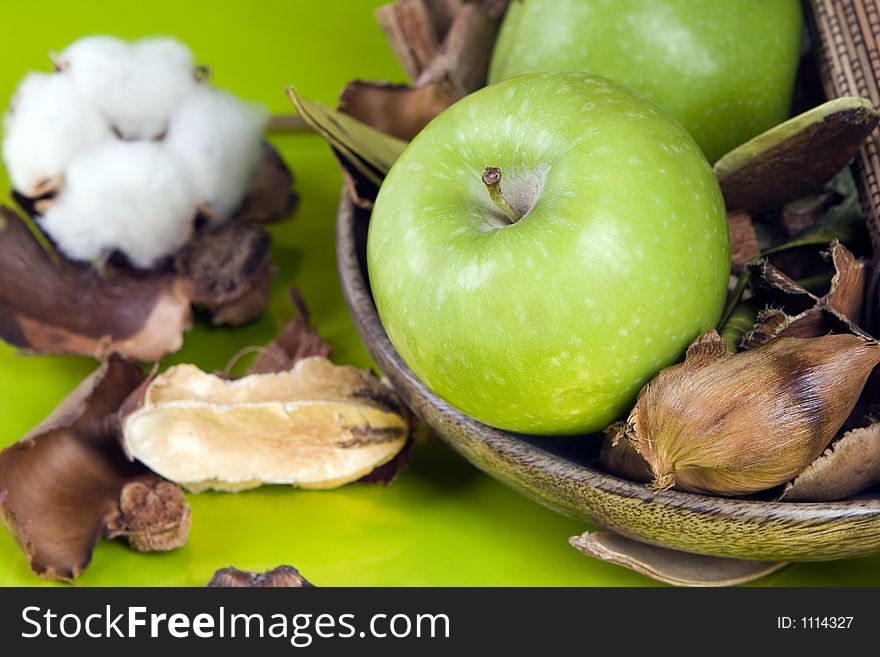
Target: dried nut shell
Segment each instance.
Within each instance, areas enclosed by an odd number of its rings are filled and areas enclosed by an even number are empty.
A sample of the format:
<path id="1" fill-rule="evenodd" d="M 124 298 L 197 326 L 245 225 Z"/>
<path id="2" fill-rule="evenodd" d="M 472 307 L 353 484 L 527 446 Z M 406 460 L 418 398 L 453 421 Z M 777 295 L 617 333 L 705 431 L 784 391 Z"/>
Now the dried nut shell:
<path id="1" fill-rule="evenodd" d="M 122 420 L 124 448 L 131 458 L 139 460 L 159 474 L 190 489 L 242 490 L 266 483 L 295 485 L 306 488 L 331 488 L 357 480 L 395 457 L 407 442 L 411 428 L 394 393 L 368 372 L 349 366 L 337 366 L 318 356 L 299 361 L 292 370 L 273 374 L 254 374 L 232 381 L 207 374 L 190 365 L 175 366 L 154 378 L 140 393 L 142 397 L 133 412 L 126 412 Z"/>
<path id="2" fill-rule="evenodd" d="M 731 355 L 714 331 L 696 340 L 688 350 L 684 363 L 663 370 L 643 390 L 623 429 L 627 439 L 652 468 L 654 489 L 676 488 L 693 492 L 727 495 L 743 495 L 769 489 L 793 479 L 820 455 L 852 411 L 872 369 L 880 362 L 880 344 L 852 334 L 829 335 L 812 339 L 778 338 L 754 350 Z"/>
<path id="3" fill-rule="evenodd" d="M 694 554 L 646 544 L 609 532 L 586 532 L 581 535 L 570 538 L 569 543 L 584 554 L 628 568 L 656 580 L 676 586 L 699 587 L 731 586 L 754 581 L 782 569 L 787 563 L 733 559 Z"/>
<path id="4" fill-rule="evenodd" d="M 156 552 L 173 550 L 185 544 L 191 527 L 191 510 L 179 486 L 156 478 L 156 481 L 134 481 L 123 487 L 118 499 L 118 507 L 106 520 L 105 535 L 109 540 L 125 536 L 133 550 L 143 552 Z"/>
<path id="5" fill-rule="evenodd" d="M 880 422 L 866 427 L 855 429 L 846 433 L 827 448 L 824 453 L 786 487 L 779 499 L 794 502 L 828 502 L 846 499 L 880 482 Z"/>
<path id="6" fill-rule="evenodd" d="M 210 312 L 214 325 L 228 324 L 236 326 L 258 318 L 263 312 L 268 302 L 272 273 L 270 250 L 271 237 L 263 227 L 253 222 L 232 222 L 216 227 L 210 227 L 195 236 L 175 255 L 174 268 L 182 278 L 188 281 L 193 304 Z"/>
<path id="7" fill-rule="evenodd" d="M 822 186 L 847 164 L 880 121 L 880 115 L 868 99 L 856 97 L 840 97 L 827 102 L 787 121 L 759 135 L 720 158 L 713 166 L 727 206 L 731 210 L 744 209 L 755 214 L 784 205 L 805 195 L 821 191 Z"/>
<path id="8" fill-rule="evenodd" d="M 286 565 L 282 565 L 266 572 L 258 573 L 247 571 L 243 571 L 233 567 L 229 567 L 218 570 L 206 586 L 210 588 L 302 588 L 315 587 L 302 576 L 296 568 Z"/>

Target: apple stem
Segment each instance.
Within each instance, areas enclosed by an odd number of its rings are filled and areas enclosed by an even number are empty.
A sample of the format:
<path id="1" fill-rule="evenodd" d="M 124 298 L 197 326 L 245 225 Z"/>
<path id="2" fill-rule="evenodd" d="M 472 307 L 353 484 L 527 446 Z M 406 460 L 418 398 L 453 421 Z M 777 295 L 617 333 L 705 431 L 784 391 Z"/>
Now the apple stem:
<path id="1" fill-rule="evenodd" d="M 500 168 L 494 167 L 486 167 L 482 175 L 482 181 L 486 186 L 490 199 L 508 220 L 512 225 L 524 216 L 518 212 L 506 199 L 503 194 L 501 187 L 501 181 L 502 173 Z"/>

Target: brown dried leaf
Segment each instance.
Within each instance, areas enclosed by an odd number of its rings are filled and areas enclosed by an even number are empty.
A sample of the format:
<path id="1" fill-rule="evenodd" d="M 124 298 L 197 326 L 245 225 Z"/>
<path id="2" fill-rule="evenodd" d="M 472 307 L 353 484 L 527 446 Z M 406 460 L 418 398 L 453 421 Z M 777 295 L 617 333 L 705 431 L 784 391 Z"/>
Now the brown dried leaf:
<path id="1" fill-rule="evenodd" d="M 347 85 L 340 96 L 339 111 L 347 114 L 385 133 L 406 141 L 413 139 L 431 119 L 458 100 L 462 96 L 445 82 L 432 83 L 419 88 L 414 88 L 407 85 L 396 85 L 387 83 L 356 80 Z"/>
<path id="2" fill-rule="evenodd" d="M 569 543 L 584 554 L 630 569 L 656 580 L 676 586 L 705 587 L 731 586 L 751 582 L 778 571 L 788 564 L 781 562 L 769 562 L 742 560 L 687 553 L 643 543 L 609 532 L 586 532 L 581 535 L 570 538 Z"/>
<path id="3" fill-rule="evenodd" d="M 713 166 L 727 205 L 730 210 L 745 209 L 754 214 L 780 207 L 791 201 L 816 192 L 848 163 L 880 121 L 880 116 L 869 100 L 855 97 L 836 98 L 776 126 L 738 147 L 718 160 Z"/>
<path id="4" fill-rule="evenodd" d="M 122 422 L 125 452 L 156 472 L 191 489 L 242 490 L 266 483 L 291 484 L 306 488 L 331 488 L 355 481 L 392 459 L 402 450 L 410 434 L 410 423 L 396 394 L 368 372 L 349 366 L 338 366 L 319 356 L 298 361 L 292 370 L 271 374 L 254 374 L 230 381 L 202 372 L 192 365 L 177 365 L 160 374 L 147 385 L 133 411 L 126 410 Z"/>
<path id="5" fill-rule="evenodd" d="M 274 569 L 261 573 L 240 570 L 233 567 L 224 568 L 217 571 L 206 586 L 210 588 L 216 587 L 235 588 L 281 588 L 286 587 L 295 588 L 315 587 L 304 578 L 295 567 L 283 565 Z"/>
<path id="6" fill-rule="evenodd" d="M 261 350 L 249 369 L 247 374 L 260 374 L 285 371 L 290 369 L 302 359 L 313 356 L 329 357 L 331 353 L 331 345 L 324 340 L 310 321 L 310 316 L 303 298 L 297 288 L 290 289 L 291 299 L 296 310 L 296 314 L 281 333 L 271 343 Z"/>
<path id="7" fill-rule="evenodd" d="M 380 183 L 375 183 L 363 173 L 361 168 L 362 164 L 357 161 L 350 161 L 342 152 L 330 146 L 342 174 L 344 190 L 356 207 L 366 210 L 371 210 L 377 197 Z"/>
<path id="8" fill-rule="evenodd" d="M 87 264 L 62 260 L 55 262 L 39 244 L 20 217 L 8 207 L 0 209 L 0 338 L 13 345 L 38 352 L 81 354 L 99 358 L 115 352 L 143 360 L 156 360 L 182 346 L 183 332 L 189 328 L 191 317 L 187 286 L 173 275 L 138 272 L 108 267 L 103 275 Z"/>
<path id="9" fill-rule="evenodd" d="M 427 9 L 435 32 L 441 42 L 446 36 L 453 22 L 455 15 L 468 0 L 425 0 Z"/>
<path id="10" fill-rule="evenodd" d="M 635 450 L 649 463 L 654 477 L 653 488 L 660 490 L 673 486 L 691 492 L 728 495 L 744 495 L 780 486 L 800 473 L 822 453 L 851 413 L 870 373 L 880 361 L 880 343 L 850 334 L 828 335 L 811 339 L 777 338 L 758 348 L 730 355 L 714 331 L 693 343 L 683 363 L 663 370 L 643 389 L 627 421 L 625 433 Z"/>
<path id="11" fill-rule="evenodd" d="M 28 558 L 33 571 L 42 577 L 68 580 L 76 578 L 89 565 L 92 550 L 102 535 L 110 537 L 126 536 L 136 550 L 166 550 L 178 547 L 186 541 L 190 520 L 190 510 L 178 488 L 126 459 L 119 445 L 115 413 L 125 397 L 143 381 L 145 375 L 135 363 L 113 356 L 69 394 L 40 426 L 0 454 L 0 503 L 6 524 Z"/>
<path id="12" fill-rule="evenodd" d="M 829 292 L 820 298 L 810 293 L 767 261 L 763 260 L 752 267 L 752 279 L 757 287 L 763 288 L 780 307 L 771 306 L 759 312 L 755 328 L 744 336 L 742 347 L 748 349 L 764 344 L 777 337 L 817 337 L 832 332 L 850 332 L 862 336 L 867 335 L 858 327 L 865 291 L 866 278 L 864 264 L 840 243 L 834 242 L 829 253 L 835 269 Z"/>
<path id="13" fill-rule="evenodd" d="M 195 236 L 178 252 L 174 263 L 177 273 L 188 282 L 193 304 L 210 311 L 214 325 L 227 324 L 236 326 L 258 318 L 263 313 L 268 302 L 273 269 L 270 254 L 271 237 L 262 226 L 252 222 L 230 222 L 217 227 L 209 227 Z"/>
<path id="14" fill-rule="evenodd" d="M 852 430 L 846 433 L 834 442 L 808 467 L 787 485 L 780 498 L 784 501 L 797 502 L 828 502 L 842 500 L 858 493 L 880 482 L 880 422 L 869 426 Z"/>
<path id="15" fill-rule="evenodd" d="M 760 248 L 751 217 L 747 212 L 740 211 L 728 212 L 728 221 L 731 249 L 731 262 L 735 269 L 739 269 L 760 255 Z"/>

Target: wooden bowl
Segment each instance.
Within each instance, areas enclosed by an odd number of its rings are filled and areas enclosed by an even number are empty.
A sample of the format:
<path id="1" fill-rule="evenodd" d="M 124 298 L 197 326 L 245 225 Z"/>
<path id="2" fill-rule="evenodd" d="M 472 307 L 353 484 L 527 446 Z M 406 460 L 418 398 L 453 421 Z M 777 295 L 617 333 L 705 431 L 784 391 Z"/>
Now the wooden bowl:
<path id="1" fill-rule="evenodd" d="M 596 524 L 639 541 L 690 552 L 726 557 L 779 561 L 813 561 L 838 559 L 880 552 L 880 492 L 838 503 L 780 503 L 721 498 L 674 491 L 652 493 L 646 486 L 605 473 L 596 461 L 599 443 L 596 436 L 552 438 L 519 435 L 492 428 L 472 419 L 432 393 L 408 368 L 390 342 L 381 323 L 372 298 L 366 271 L 366 240 L 369 212 L 355 208 L 344 191 L 337 214 L 337 258 L 343 293 L 359 333 L 373 358 L 417 415 L 471 463 L 525 495 L 565 515 Z"/>

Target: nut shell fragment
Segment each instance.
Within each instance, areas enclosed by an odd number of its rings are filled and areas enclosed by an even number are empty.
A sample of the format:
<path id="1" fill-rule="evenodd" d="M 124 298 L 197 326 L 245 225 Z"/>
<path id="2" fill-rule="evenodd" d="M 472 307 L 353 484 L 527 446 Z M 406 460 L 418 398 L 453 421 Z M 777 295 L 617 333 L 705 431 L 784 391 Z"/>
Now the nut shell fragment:
<path id="1" fill-rule="evenodd" d="M 144 375 L 136 364 L 113 356 L 77 387 L 39 427 L 0 454 L 0 508 L 7 526 L 27 556 L 33 571 L 42 577 L 67 580 L 76 578 L 90 563 L 92 550 L 103 534 L 109 538 L 125 536 L 134 548 L 140 550 L 170 550 L 186 542 L 190 524 L 190 510 L 179 488 L 127 459 L 119 446 L 115 413 L 125 397 L 143 381 Z"/>
<path id="2" fill-rule="evenodd" d="M 410 433 L 409 423 L 395 394 L 369 373 L 350 366 L 337 366 L 318 356 L 298 361 L 292 370 L 269 374 L 254 374 L 231 381 L 207 374 L 190 365 L 178 365 L 155 377 L 142 391 L 135 410 L 125 414 L 122 421 L 125 451 L 154 471 L 190 489 L 242 490 L 266 483 L 297 485 L 306 488 L 330 488 L 354 481 L 394 458 L 406 443 Z"/>
<path id="3" fill-rule="evenodd" d="M 755 214 L 784 205 L 803 196 L 821 191 L 822 186 L 844 167 L 855 154 L 880 121 L 880 115 L 868 99 L 853 97 L 840 97 L 827 102 L 768 130 L 728 153 L 717 161 L 714 167 L 727 207 L 732 210 L 745 209 Z"/>
<path id="4" fill-rule="evenodd" d="M 625 567 L 656 580 L 676 586 L 699 587 L 713 587 L 738 585 L 759 579 L 783 568 L 787 563 L 733 559 L 687 553 L 643 543 L 609 532 L 586 532 L 581 535 L 570 538 L 569 543 L 584 554 Z"/>
<path id="5" fill-rule="evenodd" d="M 880 482 L 880 422 L 867 427 L 857 428 L 846 433 L 827 448 L 823 454 L 786 486 L 780 498 L 784 501 L 799 502 L 826 502 L 842 500 L 858 493 Z"/>
<path id="6" fill-rule="evenodd" d="M 315 587 L 300 574 L 296 568 L 288 565 L 283 565 L 262 573 L 239 570 L 233 567 L 229 567 L 218 570 L 206 586 L 210 588 L 306 588 Z"/>

